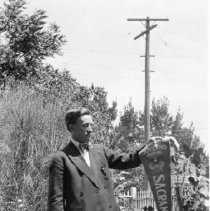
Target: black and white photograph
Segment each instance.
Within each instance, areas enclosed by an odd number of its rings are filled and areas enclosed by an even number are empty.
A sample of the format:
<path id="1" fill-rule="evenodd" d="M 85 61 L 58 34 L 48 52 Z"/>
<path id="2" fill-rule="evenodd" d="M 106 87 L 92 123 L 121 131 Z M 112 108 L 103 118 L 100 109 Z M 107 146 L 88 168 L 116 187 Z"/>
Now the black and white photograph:
<path id="1" fill-rule="evenodd" d="M 210 148 L 208 127 L 209 123 L 209 112 L 208 33 L 208 1 L 184 0 L 77 0 L 0 0 L 0 211 L 209 211 L 209 158 Z"/>

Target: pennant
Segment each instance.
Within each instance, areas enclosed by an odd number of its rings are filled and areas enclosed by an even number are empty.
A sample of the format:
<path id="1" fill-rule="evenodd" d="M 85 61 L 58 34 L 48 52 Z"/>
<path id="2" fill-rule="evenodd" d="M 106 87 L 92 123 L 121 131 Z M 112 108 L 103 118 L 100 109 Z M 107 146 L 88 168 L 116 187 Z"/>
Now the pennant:
<path id="1" fill-rule="evenodd" d="M 169 141 L 158 141 L 154 146 L 146 148 L 141 158 L 143 164 L 149 181 L 150 185 L 156 204 L 158 211 L 171 211 L 172 206 L 171 187 L 171 178 L 170 157 L 170 146 Z"/>

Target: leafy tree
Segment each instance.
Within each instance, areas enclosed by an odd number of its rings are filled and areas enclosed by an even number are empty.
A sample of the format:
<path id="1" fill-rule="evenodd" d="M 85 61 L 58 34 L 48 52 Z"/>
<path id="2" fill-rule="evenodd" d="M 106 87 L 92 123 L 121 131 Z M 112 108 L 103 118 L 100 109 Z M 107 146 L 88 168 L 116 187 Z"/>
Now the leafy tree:
<path id="1" fill-rule="evenodd" d="M 180 137 L 181 143 L 180 155 L 177 157 L 180 158 L 181 156 L 181 165 L 177 169 L 177 177 L 182 176 L 186 177 L 189 181 L 192 187 L 187 187 L 183 182 L 180 186 L 182 202 L 182 205 L 185 210 L 195 209 L 193 210 L 208 210 L 205 204 L 204 205 L 205 200 L 209 200 L 209 156 L 205 153 L 204 148 L 201 143 L 199 138 L 194 133 L 193 124 L 188 128 L 182 128 L 182 132 Z"/>
<path id="2" fill-rule="evenodd" d="M 188 152 L 184 154 L 188 157 L 186 157 L 182 154 L 180 156 L 182 160 L 180 163 L 181 165 L 176 169 L 177 171 L 177 176 L 184 175 L 189 181 L 191 185 L 190 187 L 184 184 L 184 181 L 179 187 L 181 191 L 180 195 L 182 199 L 181 203 L 184 209 L 187 210 L 191 209 L 196 210 L 208 210 L 205 203 L 206 200 L 209 200 L 209 180 L 208 176 L 209 160 L 207 155 L 205 155 L 203 147 L 201 146 L 195 149 L 190 149 L 190 147 L 186 145 L 184 145 L 185 153 L 186 151 Z"/>
<path id="3" fill-rule="evenodd" d="M 140 118 L 142 114 L 142 113 L 135 111 L 135 110 L 131 102 L 129 102 L 127 106 L 125 106 L 123 113 L 120 117 L 120 122 L 118 123 L 120 124 L 115 127 L 115 141 L 113 141 L 113 145 L 117 148 L 121 149 L 122 152 L 128 152 L 136 147 L 136 145 L 139 145 L 144 143 L 144 137 L 143 139 L 144 134 L 143 125 Z"/>
<path id="4" fill-rule="evenodd" d="M 65 42 L 64 36 L 60 34 L 59 27 L 55 24 L 47 25 L 46 20 L 47 17 L 45 11 L 41 10 L 37 10 L 31 15 L 25 14 L 26 8 L 26 0 L 6 0 L 3 5 L 0 9 L 0 55 L 1 53 L 0 62 L 0 80 L 1 85 L 8 79 L 6 78 L 13 76 L 17 80 L 28 80 L 32 77 L 39 77 L 40 72 L 44 71 L 45 67 L 44 60 L 49 57 L 53 56 L 60 53 L 61 48 Z"/>
<path id="5" fill-rule="evenodd" d="M 87 108 L 92 112 L 94 121 L 95 123 L 95 129 L 94 127 L 95 134 L 92 140 L 96 143 L 103 142 L 104 144 L 105 145 L 109 147 L 111 144 L 110 134 L 112 133 L 113 127 L 113 121 L 116 119 L 117 115 L 117 106 L 116 102 L 113 102 L 112 106 L 110 108 L 107 101 L 107 92 L 101 87 L 96 87 L 93 85 L 89 88 L 82 86 L 75 92 L 74 97 L 72 100 L 78 102 L 79 106 L 82 106 Z"/>
<path id="6" fill-rule="evenodd" d="M 152 136 L 161 136 L 163 137 L 169 135 L 175 137 L 181 146 L 179 154 L 184 154 L 188 159 L 190 156 L 190 161 L 196 168 L 203 169 L 208 169 L 208 160 L 202 148 L 200 148 L 200 139 L 194 133 L 194 128 L 192 122 L 189 127 L 183 127 L 183 115 L 179 108 L 174 118 L 169 112 L 169 100 L 165 97 L 157 101 L 153 100 L 152 102 L 151 117 L 151 130 Z M 115 143 L 115 148 L 123 152 L 127 152 L 137 147 L 136 143 L 139 143 L 144 144 L 144 120 L 145 118 L 143 113 L 135 111 L 131 103 L 129 103 L 125 108 L 123 114 L 121 115 L 119 125 L 115 129 L 115 138 L 116 140 L 112 143 Z M 118 172 L 118 177 L 116 177 L 116 188 L 121 190 L 134 186 L 142 189 L 142 175 L 143 171 L 135 172 L 135 168 L 122 173 Z M 122 177 L 124 179 L 122 182 Z"/>
<path id="7" fill-rule="evenodd" d="M 131 102 L 129 102 L 127 106 L 125 106 L 124 110 L 120 118 L 120 120 L 119 124 L 115 127 L 114 134 L 114 138 L 111 146 L 116 150 L 121 152 L 126 153 L 136 150 L 136 148 L 140 148 L 144 143 L 144 131 L 142 127 L 142 113 L 135 111 L 135 110 Z M 143 184 L 143 169 L 141 165 L 140 167 L 132 169 L 127 170 L 122 172 L 120 171 L 113 171 L 113 175 L 115 188 L 115 191 L 117 195 L 121 192 L 124 191 L 129 190 L 130 187 L 137 187 L 138 189 L 142 188 Z"/>
<path id="8" fill-rule="evenodd" d="M 180 137 L 182 132 L 183 124 L 182 122 L 183 118 L 183 112 L 182 114 L 179 108 L 176 114 L 175 118 L 173 122 L 173 125 L 171 129 L 171 135 L 178 140 Z"/>
<path id="9" fill-rule="evenodd" d="M 169 102 L 167 98 L 165 96 L 164 98 L 159 100 L 156 103 L 154 98 L 153 102 L 152 100 L 151 115 L 151 130 L 152 136 L 159 136 L 163 137 L 169 135 L 171 132 L 173 124 L 173 118 L 171 114 L 169 112 Z"/>
<path id="10" fill-rule="evenodd" d="M 185 206 L 189 206 L 198 208 L 199 206 L 203 206 L 201 198 L 208 199 L 208 190 L 204 188 L 203 182 L 200 182 L 200 177 L 205 179 L 208 174 L 208 168 L 209 164 L 208 157 L 205 153 L 199 137 L 195 135 L 193 123 L 190 123 L 190 127 L 184 127 L 182 122 L 183 118 L 183 115 L 179 109 L 174 118 L 169 112 L 169 104 L 168 99 L 164 97 L 164 98 L 155 102 L 154 99 L 152 103 L 151 116 L 151 120 L 152 136 L 165 136 L 170 135 L 176 138 L 179 143 L 181 147 L 179 152 L 181 157 L 184 157 L 184 161 L 182 161 L 182 167 L 179 166 L 177 170 L 177 176 L 184 175 L 189 178 L 194 188 L 194 190 L 189 193 L 191 195 L 191 199 L 185 199 L 182 194 L 182 199 L 186 202 Z M 184 190 L 183 184 L 181 184 L 181 190 Z M 196 174 L 193 174 L 195 170 Z"/>
<path id="11" fill-rule="evenodd" d="M 151 115 L 151 130 L 152 136 L 160 136 L 162 137 L 167 136 L 171 136 L 175 137 L 180 144 L 181 146 L 181 150 L 180 152 L 184 153 L 186 157 L 188 157 L 194 153 L 200 146 L 201 142 L 199 137 L 195 135 L 193 123 L 191 122 L 189 127 L 184 127 L 182 122 L 183 118 L 183 112 L 182 114 L 179 108 L 174 118 L 169 112 L 169 102 L 168 100 L 165 96 L 164 98 L 159 100 L 155 101 L 155 98 L 152 102 Z M 201 162 L 201 158 L 199 161 L 198 155 L 200 155 L 204 153 L 203 148 L 201 148 L 199 153 L 194 154 L 194 162 L 193 162 L 197 167 Z"/>

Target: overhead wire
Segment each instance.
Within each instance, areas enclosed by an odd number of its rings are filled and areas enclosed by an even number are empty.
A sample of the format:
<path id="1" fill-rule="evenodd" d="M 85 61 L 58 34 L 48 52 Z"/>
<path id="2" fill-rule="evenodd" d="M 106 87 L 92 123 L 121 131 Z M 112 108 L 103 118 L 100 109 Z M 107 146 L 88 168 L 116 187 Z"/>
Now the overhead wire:
<path id="1" fill-rule="evenodd" d="M 104 49 L 108 47 L 109 46 L 113 45 L 115 43 L 121 42 L 124 38 L 134 33 L 134 30 L 136 33 L 136 29 L 135 29 L 121 36 L 120 39 L 114 39 L 110 42 L 109 42 L 102 46 L 98 48 L 96 49 L 98 50 L 91 49 L 93 50 L 84 51 L 86 52 L 85 55 L 77 57 L 77 58 L 72 61 L 67 65 L 72 66 L 77 66 L 92 67 L 96 68 L 99 66 L 92 64 L 94 65 L 86 64 L 82 65 L 84 64 L 74 63 L 81 60 L 85 58 L 86 57 L 91 53 L 108 54 L 119 54 L 119 52 L 111 51 L 102 51 Z M 121 67 L 103 66 L 100 63 L 100 68 L 115 69 L 122 69 Z M 120 55 L 139 55 L 139 54 L 124 52 L 120 52 Z M 137 69 L 135 68 L 129 68 L 129 70 L 137 71 Z M 66 50 L 68 50 L 67 48 Z M 101 51 L 100 50 L 101 48 Z M 104 58 L 105 60 L 105 57 Z"/>
<path id="2" fill-rule="evenodd" d="M 114 53 L 112 54 L 116 53 L 117 55 L 117 52 L 109 51 L 100 51 L 103 50 L 105 48 L 110 46 L 114 44 L 114 43 L 121 42 L 122 38 L 123 39 L 132 33 L 133 32 L 129 32 L 123 35 L 119 38 L 118 39 L 114 39 L 98 48 L 96 49 L 98 50 L 92 49 L 84 51 L 83 52 L 85 52 L 85 55 L 77 57 L 76 59 L 72 60 L 72 62 L 78 61 L 79 59 L 87 57 L 90 53 Z M 67 51 L 76 51 L 69 48 L 67 48 L 65 49 L 64 47 L 64 50 Z M 78 52 L 82 52 L 82 51 L 79 50 Z"/>
<path id="3" fill-rule="evenodd" d="M 168 43 L 163 40 L 158 31 L 156 32 L 157 34 L 159 39 L 170 52 L 171 54 L 172 52 L 173 57 L 178 61 L 181 66 L 184 66 L 184 68 L 188 70 L 189 71 L 190 71 L 188 66 L 186 66 L 187 65 L 183 62 L 182 57 L 177 55 L 172 49 L 170 45 L 168 45 Z M 191 73 L 192 76 L 193 74 L 194 80 L 195 78 L 197 82 L 198 81 L 200 86 L 203 88 L 205 88 L 202 80 L 201 82 L 193 72 L 189 72 Z"/>

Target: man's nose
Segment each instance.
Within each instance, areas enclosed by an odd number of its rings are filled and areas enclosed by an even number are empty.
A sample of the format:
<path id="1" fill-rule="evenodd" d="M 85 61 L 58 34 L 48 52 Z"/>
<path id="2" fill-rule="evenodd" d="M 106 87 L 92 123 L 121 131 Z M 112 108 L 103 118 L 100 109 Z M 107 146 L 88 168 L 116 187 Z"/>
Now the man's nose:
<path id="1" fill-rule="evenodd" d="M 90 124 L 87 129 L 87 133 L 88 131 L 89 133 L 93 131 L 92 126 Z"/>

